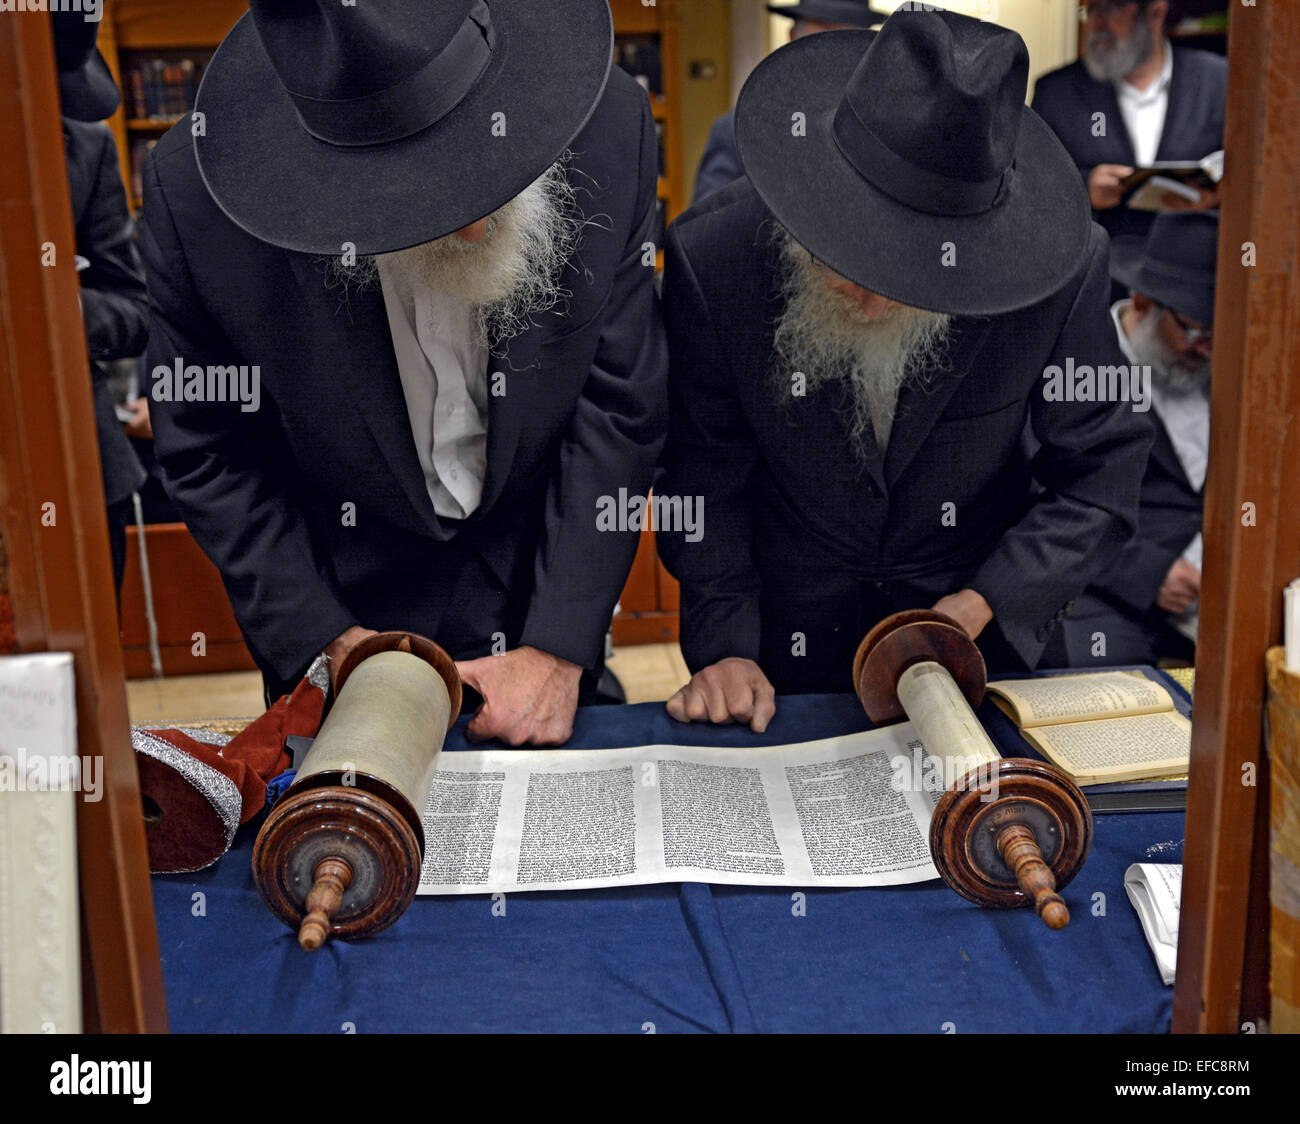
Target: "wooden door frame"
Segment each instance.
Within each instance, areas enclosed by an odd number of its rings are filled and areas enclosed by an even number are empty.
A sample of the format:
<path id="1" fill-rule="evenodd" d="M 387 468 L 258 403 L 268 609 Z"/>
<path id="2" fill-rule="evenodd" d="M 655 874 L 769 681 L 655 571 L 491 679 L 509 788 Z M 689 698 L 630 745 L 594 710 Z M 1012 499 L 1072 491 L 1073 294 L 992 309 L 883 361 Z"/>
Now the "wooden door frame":
<path id="1" fill-rule="evenodd" d="M 1175 1032 L 1235 1033 L 1260 1027 L 1268 1008 L 1268 766 L 1262 742 L 1266 691 L 1264 653 L 1281 640 L 1281 589 L 1300 573 L 1300 394 L 1300 289 L 1295 272 L 1300 246 L 1300 4 L 1261 3 L 1231 7 L 1228 90 L 1217 289 L 1211 435 L 1204 521 L 1205 563 L 1197 664 L 1182 902 L 1173 1023 Z"/>
<path id="2" fill-rule="evenodd" d="M 78 753 L 102 759 L 103 795 L 99 802 L 77 801 L 78 858 L 83 940 L 83 1024 L 85 1029 L 113 1032 L 166 1030 L 166 1015 L 135 759 L 131 742 L 85 336 L 79 310 L 74 237 L 49 16 L 42 12 L 12 12 L 0 17 L 0 302 L 0 520 L 6 539 L 18 651 L 68 651 L 74 654 Z M 52 244 L 54 265 L 43 263 Z"/>

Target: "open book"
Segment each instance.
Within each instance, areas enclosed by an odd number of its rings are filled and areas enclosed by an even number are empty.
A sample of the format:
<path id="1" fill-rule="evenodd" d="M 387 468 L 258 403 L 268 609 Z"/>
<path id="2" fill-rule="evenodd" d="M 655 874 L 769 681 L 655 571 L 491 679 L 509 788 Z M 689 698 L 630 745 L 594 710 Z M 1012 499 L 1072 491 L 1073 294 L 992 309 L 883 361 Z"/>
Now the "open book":
<path id="1" fill-rule="evenodd" d="M 1166 778 L 1186 774 L 1189 762 L 1191 723 L 1176 710 L 1171 695 L 1159 684 L 1137 671 L 1111 671 L 989 683 L 988 694 L 1019 726 L 1024 737 L 1049 760 L 1061 768 L 1081 786 L 1129 780 Z"/>
<path id="2" fill-rule="evenodd" d="M 1120 182 L 1128 208 L 1156 212 L 1167 210 L 1163 197 L 1167 192 L 1194 202 L 1198 201 L 1201 190 L 1212 191 L 1223 178 L 1224 154 L 1221 149 L 1199 161 L 1171 161 L 1157 162 L 1145 167 L 1137 168 Z"/>

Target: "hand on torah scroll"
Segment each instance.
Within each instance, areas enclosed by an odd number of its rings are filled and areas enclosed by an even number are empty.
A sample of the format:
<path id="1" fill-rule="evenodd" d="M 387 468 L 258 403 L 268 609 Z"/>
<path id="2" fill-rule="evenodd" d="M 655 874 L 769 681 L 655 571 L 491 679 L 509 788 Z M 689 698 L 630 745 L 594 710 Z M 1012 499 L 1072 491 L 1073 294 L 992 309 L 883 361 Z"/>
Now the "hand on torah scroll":
<path id="1" fill-rule="evenodd" d="M 752 660 L 734 657 L 725 659 L 702 669 L 667 702 L 669 716 L 680 722 L 710 721 L 716 724 L 739 722 L 748 724 L 754 732 L 763 733 L 775 712 L 775 695 L 773 687 L 757 663 Z"/>
<path id="2" fill-rule="evenodd" d="M 578 698 L 581 667 L 537 648 L 523 646 L 498 655 L 456 663 L 462 680 L 485 698 L 466 730 L 470 741 L 497 739 L 511 745 L 560 745 L 571 736 Z"/>

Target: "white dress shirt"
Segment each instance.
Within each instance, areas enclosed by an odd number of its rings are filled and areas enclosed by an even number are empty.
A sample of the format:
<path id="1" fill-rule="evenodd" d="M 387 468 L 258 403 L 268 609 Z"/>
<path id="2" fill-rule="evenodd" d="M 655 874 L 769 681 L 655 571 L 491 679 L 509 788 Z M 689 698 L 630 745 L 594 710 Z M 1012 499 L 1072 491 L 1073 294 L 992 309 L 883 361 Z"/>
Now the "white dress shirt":
<path id="1" fill-rule="evenodd" d="M 378 267 L 399 373 L 418 457 L 435 511 L 442 518 L 466 519 L 480 505 L 486 468 L 486 440 L 488 409 L 486 348 L 474 341 L 469 306 L 446 294 L 411 285 L 379 260 Z"/>
<path id="2" fill-rule="evenodd" d="M 1115 90 L 1122 118 L 1133 147 L 1136 167 L 1147 167 L 1155 162 L 1167 114 L 1169 90 L 1173 71 L 1173 52 L 1169 40 L 1164 40 L 1164 65 L 1158 78 L 1144 90 L 1139 90 L 1122 78 L 1114 83 Z"/>

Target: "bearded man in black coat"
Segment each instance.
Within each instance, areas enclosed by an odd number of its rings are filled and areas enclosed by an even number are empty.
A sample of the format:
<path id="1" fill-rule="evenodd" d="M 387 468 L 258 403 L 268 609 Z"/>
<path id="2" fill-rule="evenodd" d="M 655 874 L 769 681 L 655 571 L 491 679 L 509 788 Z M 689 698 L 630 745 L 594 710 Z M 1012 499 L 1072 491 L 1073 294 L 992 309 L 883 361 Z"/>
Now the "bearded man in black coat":
<path id="1" fill-rule="evenodd" d="M 738 100 L 736 133 L 748 177 L 701 202 L 674 223 L 667 242 L 664 299 L 670 349 L 670 428 L 657 495 L 663 510 L 703 510 L 693 529 L 659 527 L 660 553 L 681 584 L 681 638 L 692 679 L 667 705 L 674 718 L 767 726 L 778 692 L 850 690 L 854 650 L 868 628 L 895 610 L 930 607 L 947 614 L 978 640 L 991 669 L 1030 669 L 1047 658 L 1071 602 L 1132 533 L 1151 432 L 1143 388 L 1124 364 L 1108 322 L 1107 236 L 1091 219 L 1086 195 L 1066 151 L 1024 103 L 1029 55 L 1016 33 L 955 14 L 903 7 L 878 31 L 835 31 L 798 40 L 758 66 Z"/>
<path id="2" fill-rule="evenodd" d="M 160 141 L 145 167 L 144 249 L 151 299 L 151 404 L 159 460 L 192 534 L 221 570 L 238 620 L 274 696 L 291 686 L 322 651 L 333 665 L 371 630 L 410 629 L 440 642 L 484 701 L 468 730 L 473 737 L 552 745 L 568 738 L 578 700 L 599 673 L 609 621 L 636 548 L 637 534 L 596 526 L 603 498 L 646 491 L 664 434 L 666 354 L 654 287 L 655 133 L 645 92 L 610 63 L 613 26 L 604 0 L 537 5 L 529 0 L 372 0 L 357 6 L 254 0 L 207 67 L 194 113 Z"/>

